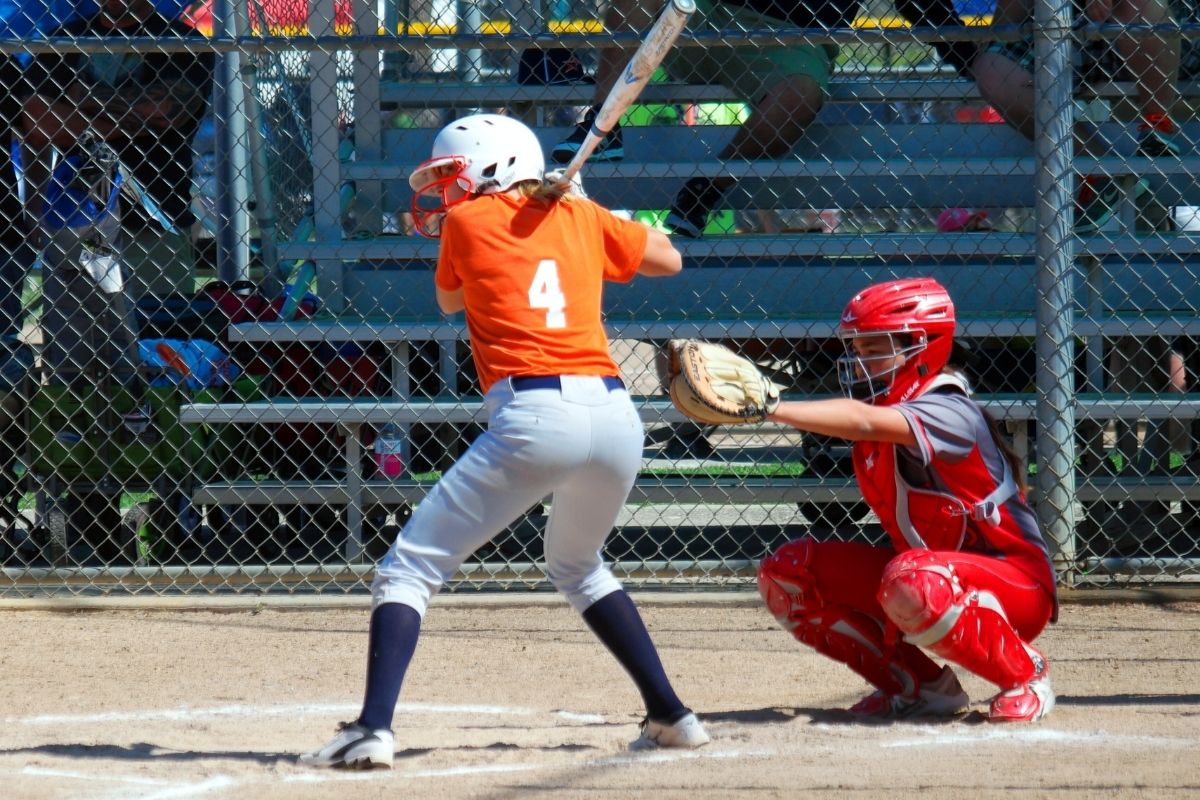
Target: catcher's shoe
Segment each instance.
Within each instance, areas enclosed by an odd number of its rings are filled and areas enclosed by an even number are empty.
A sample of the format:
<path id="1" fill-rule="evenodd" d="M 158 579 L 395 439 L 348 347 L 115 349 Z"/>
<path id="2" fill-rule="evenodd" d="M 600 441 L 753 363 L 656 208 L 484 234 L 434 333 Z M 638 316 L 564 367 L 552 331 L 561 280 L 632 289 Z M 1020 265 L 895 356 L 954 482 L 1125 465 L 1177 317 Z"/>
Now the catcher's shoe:
<path id="1" fill-rule="evenodd" d="M 388 729 L 371 730 L 355 722 L 341 722 L 338 727 L 338 732 L 332 741 L 319 750 L 301 755 L 297 761 L 304 766 L 360 769 L 390 769 L 393 763 L 394 741 L 393 733 Z"/>
<path id="2" fill-rule="evenodd" d="M 944 717 L 953 717 L 963 713 L 969 708 L 969 698 L 961 686 L 954 671 L 948 666 L 944 666 L 937 679 L 922 684 L 914 697 L 890 695 L 880 689 L 865 697 L 849 709 L 850 713 L 859 717 L 881 720 Z"/>
<path id="3" fill-rule="evenodd" d="M 1055 696 L 1051 686 L 1048 674 L 1048 664 L 1040 652 L 1026 644 L 1036 668 L 1035 676 L 1030 681 L 998 694 L 992 699 L 987 719 L 992 722 L 1030 722 L 1039 720 L 1055 707 Z"/>
<path id="4" fill-rule="evenodd" d="M 648 750 L 662 747 L 675 748 L 696 748 L 708 743 L 710 739 L 696 715 L 688 710 L 684 716 L 673 723 L 659 722 L 646 718 L 642 724 L 640 737 L 629 744 L 629 750 Z"/>

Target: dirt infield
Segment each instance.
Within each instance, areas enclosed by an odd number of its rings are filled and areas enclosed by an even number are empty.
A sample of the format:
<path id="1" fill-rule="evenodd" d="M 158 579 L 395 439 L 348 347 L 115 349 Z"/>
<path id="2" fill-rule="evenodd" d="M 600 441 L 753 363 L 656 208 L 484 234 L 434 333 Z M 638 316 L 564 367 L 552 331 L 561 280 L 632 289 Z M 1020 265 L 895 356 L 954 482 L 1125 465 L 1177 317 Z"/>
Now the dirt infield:
<path id="1" fill-rule="evenodd" d="M 1042 641 L 1050 658 L 1060 707 L 1041 724 L 1002 727 L 983 724 L 979 712 L 992 690 L 971 676 L 963 680 L 975 703 L 969 717 L 944 724 L 856 725 L 841 711 L 867 688 L 847 670 L 800 647 L 746 594 L 722 603 L 639 600 L 680 693 L 704 718 L 714 742 L 695 752 L 628 753 L 623 746 L 636 735 L 640 707 L 630 682 L 565 604 L 555 599 L 483 603 L 437 602 L 431 610 L 396 719 L 396 767 L 392 773 L 314 772 L 294 765 L 294 754 L 325 742 L 338 720 L 353 718 L 361 698 L 367 607 L 331 610 L 0 612 L 3 679 L 0 683 L 0 798 L 397 798 L 559 798 L 898 797 L 918 793 L 922 800 L 998 797 L 1195 797 L 1200 791 L 1200 670 L 1200 603 L 1069 605 Z"/>

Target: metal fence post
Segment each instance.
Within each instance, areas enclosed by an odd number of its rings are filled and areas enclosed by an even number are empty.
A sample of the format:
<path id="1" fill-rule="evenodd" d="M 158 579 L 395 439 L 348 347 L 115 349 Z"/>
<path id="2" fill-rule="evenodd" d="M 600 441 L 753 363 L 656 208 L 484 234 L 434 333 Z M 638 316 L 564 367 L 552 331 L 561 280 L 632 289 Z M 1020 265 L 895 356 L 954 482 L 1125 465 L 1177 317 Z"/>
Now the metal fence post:
<path id="1" fill-rule="evenodd" d="M 255 214 L 259 228 L 260 248 L 260 258 L 263 266 L 264 284 L 269 284 L 277 277 L 278 261 L 276 246 L 278 236 L 275 203 L 268 168 L 268 157 L 264 140 L 263 117 L 257 95 L 257 61 L 260 56 L 252 56 L 242 60 L 239 71 L 244 115 L 247 121 L 245 140 L 250 153 L 249 161 L 254 184 Z M 240 38 L 247 36 L 250 31 L 248 6 L 243 0 L 234 4 L 232 24 L 235 35 Z M 259 26 L 266 27 L 265 15 L 259 14 Z M 268 33 L 264 29 L 260 35 Z"/>
<path id="2" fill-rule="evenodd" d="M 313 175 L 312 198 L 315 230 L 317 241 L 334 242 L 342 239 L 340 188 L 341 170 L 339 155 L 340 135 L 339 126 L 341 110 L 337 90 L 338 72 L 336 51 L 315 50 L 310 54 L 312 157 Z M 317 285 L 325 310 L 333 314 L 342 313 L 345 305 L 342 261 L 317 259 Z M 333 0 L 316 0 L 310 7 L 309 28 L 312 36 L 329 36 L 335 33 L 335 13 Z"/>
<path id="3" fill-rule="evenodd" d="M 1035 198 L 1036 254 L 1038 265 L 1036 368 L 1037 407 L 1038 518 L 1050 538 L 1061 583 L 1072 585 L 1076 578 L 1075 502 L 1074 324 L 1074 258 L 1076 247 L 1073 231 L 1072 171 L 1074 158 L 1071 47 L 1071 4 L 1070 0 L 1036 0 L 1034 9 L 1035 47 Z"/>
<path id="4" fill-rule="evenodd" d="M 221 209 L 217 264 L 218 276 L 228 281 L 248 278 L 250 257 L 249 180 L 249 159 L 246 140 L 245 97 L 241 73 L 242 53 L 231 51 L 220 57 L 214 93 L 215 119 L 217 134 L 217 156 L 218 202 Z M 233 29 L 233 0 L 219 0 L 213 4 L 213 33 L 220 38 L 229 38 Z"/>

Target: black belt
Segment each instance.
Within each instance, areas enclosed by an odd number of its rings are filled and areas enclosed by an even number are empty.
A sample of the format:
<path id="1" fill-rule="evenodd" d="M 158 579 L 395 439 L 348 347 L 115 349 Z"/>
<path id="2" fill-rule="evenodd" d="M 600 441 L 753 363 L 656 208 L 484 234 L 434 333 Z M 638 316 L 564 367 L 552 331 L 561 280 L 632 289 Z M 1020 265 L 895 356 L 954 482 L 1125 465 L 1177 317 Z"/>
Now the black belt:
<path id="1" fill-rule="evenodd" d="M 561 390 L 561 381 L 560 376 L 524 376 L 510 378 L 513 391 L 524 391 L 542 389 Z M 606 387 L 611 391 L 624 389 L 625 385 L 620 377 L 614 376 L 603 376 L 601 379 Z"/>

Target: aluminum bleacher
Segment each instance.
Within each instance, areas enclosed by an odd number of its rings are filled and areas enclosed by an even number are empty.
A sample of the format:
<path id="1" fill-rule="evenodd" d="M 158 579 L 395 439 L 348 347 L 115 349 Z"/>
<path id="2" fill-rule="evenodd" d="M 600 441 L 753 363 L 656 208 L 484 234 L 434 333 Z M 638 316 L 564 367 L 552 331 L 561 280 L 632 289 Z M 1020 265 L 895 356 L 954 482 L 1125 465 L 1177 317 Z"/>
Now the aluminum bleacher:
<path id="1" fill-rule="evenodd" d="M 953 121 L 906 123 L 892 113 L 896 103 L 978 104 L 974 86 L 958 79 L 894 80 L 851 77 L 834 81 L 826 110 L 793 153 L 784 159 L 731 163 L 716 158 L 734 128 L 723 125 L 627 127 L 623 162 L 588 165 L 584 174 L 588 194 L 611 208 L 665 209 L 684 180 L 695 175 L 732 175 L 743 179 L 728 204 L 737 209 L 1031 207 L 1035 162 L 1031 145 L 1003 125 Z M 962 337 L 1010 339 L 1037 334 L 1038 243 L 1029 232 L 956 233 L 880 231 L 824 234 L 741 234 L 680 241 L 686 269 L 672 280 L 642 280 L 605 290 L 610 339 L 654 343 L 678 336 L 741 340 L 822 340 L 833 335 L 844 298 L 869 282 L 908 275 L 933 275 L 948 286 L 960 310 Z M 328 342 L 380 343 L 389 350 L 389 397 L 353 400 L 277 398 L 257 403 L 196 404 L 183 408 L 181 421 L 208 426 L 323 422 L 340 426 L 346 434 L 344 478 L 317 481 L 225 480 L 197 486 L 193 497 L 199 505 L 323 503 L 346 507 L 349 532 L 343 552 L 351 561 L 363 557 L 363 511 L 371 505 L 412 505 L 430 488 L 429 480 L 377 481 L 362 477 L 360 428 L 389 422 L 410 426 L 478 424 L 483 418 L 478 395 L 455 395 L 465 330 L 460 320 L 444 318 L 435 308 L 432 278 L 437 243 L 402 235 L 281 243 L 280 258 L 315 261 L 332 315 L 316 320 L 235 325 L 231 338 L 245 343 Z M 1112 146 L 1104 156 L 1076 158 L 1078 171 L 1115 177 L 1128 189 L 1115 230 L 1077 238 L 1071 328 L 1084 350 L 1102 351 L 1106 338 L 1200 334 L 1194 300 L 1200 267 L 1200 237 L 1187 232 L 1145 235 L 1133 186 L 1144 177 L 1160 206 L 1200 205 L 1200 192 L 1189 176 L 1200 172 L 1200 155 L 1167 160 L 1135 158 L 1131 126 L 1114 120 L 1100 129 Z M 629 502 L 848 503 L 858 498 L 849 481 L 798 476 L 656 477 L 640 479 Z M 535 119 L 549 107 L 587 103 L 590 86 L 518 87 L 508 84 L 384 84 L 379 99 L 388 108 L 444 109 L 447 114 L 500 106 Z M 375 156 L 343 162 L 328 180 L 371 186 L 386 208 L 407 208 L 406 171 L 427 156 L 437 126 L 383 130 Z M 1200 400 L 1080 394 L 1073 409 L 1077 417 L 1097 419 L 1193 419 L 1200 416 Z M 1083 480 L 1076 497 L 1084 503 L 1108 497 L 1200 500 L 1200 485 L 1184 480 L 1132 480 L 1118 477 Z M 985 405 L 1025 441 L 1037 416 L 1036 396 L 985 397 Z M 736 102 L 720 87 L 659 84 L 646 88 L 645 102 L 673 104 Z M 436 345 L 441 382 L 432 393 L 415 390 L 407 375 L 412 351 L 426 342 Z M 663 398 L 638 398 L 646 425 L 671 424 L 681 419 Z M 1094 88 L 1094 95 L 1118 102 L 1130 87 L 1114 84 Z M 546 149 L 568 130 L 544 125 L 535 128 Z M 1186 141 L 1200 140 L 1200 128 L 1188 123 Z"/>

